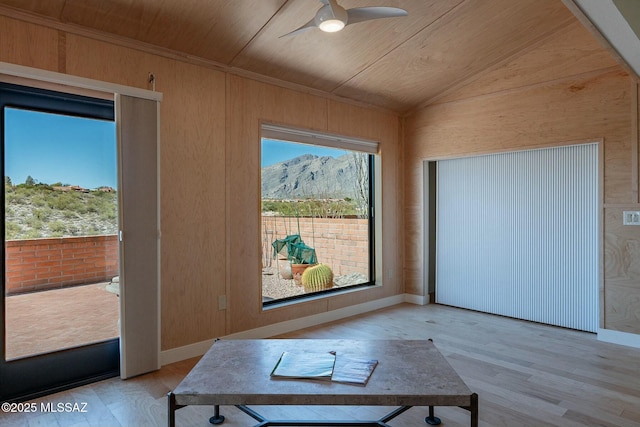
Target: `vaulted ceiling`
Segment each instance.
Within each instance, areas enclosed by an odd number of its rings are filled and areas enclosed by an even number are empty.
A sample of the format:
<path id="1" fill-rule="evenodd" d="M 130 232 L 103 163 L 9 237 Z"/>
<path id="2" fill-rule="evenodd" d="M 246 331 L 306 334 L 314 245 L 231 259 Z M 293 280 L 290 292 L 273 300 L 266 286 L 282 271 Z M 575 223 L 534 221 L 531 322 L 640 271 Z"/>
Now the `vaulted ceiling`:
<path id="1" fill-rule="evenodd" d="M 474 75 L 496 67 L 574 22 L 576 18 L 561 0 L 339 0 L 342 7 L 391 6 L 408 10 L 408 17 L 377 20 L 348 26 L 341 32 L 330 34 L 315 30 L 288 37 L 280 37 L 310 20 L 322 4 L 316 0 L 0 0 L 0 7 L 39 16 L 45 21 L 64 25 L 70 28 L 87 29 L 142 43 L 207 62 L 231 71 L 240 70 L 343 97 L 404 113 L 444 96 L 462 86 Z"/>

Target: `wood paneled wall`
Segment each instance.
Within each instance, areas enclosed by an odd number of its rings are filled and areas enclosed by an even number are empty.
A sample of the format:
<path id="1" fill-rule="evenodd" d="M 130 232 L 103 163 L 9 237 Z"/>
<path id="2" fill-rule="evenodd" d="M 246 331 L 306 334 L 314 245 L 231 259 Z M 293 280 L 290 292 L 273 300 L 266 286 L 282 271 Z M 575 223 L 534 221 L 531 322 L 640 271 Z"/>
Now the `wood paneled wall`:
<path id="1" fill-rule="evenodd" d="M 59 71 L 59 65 L 58 61 L 60 56 L 58 47 L 59 37 L 58 31 L 33 24 L 20 21 L 0 16 L 0 57 L 1 61 L 52 71 Z M 19 39 L 22 43 L 16 43 Z"/>
<path id="2" fill-rule="evenodd" d="M 402 291 L 400 276 L 385 278 L 383 287 L 301 303 L 285 308 L 263 311 L 259 285 L 261 280 L 260 249 L 260 183 L 259 179 L 260 151 L 260 123 L 267 122 L 372 139 L 380 142 L 383 162 L 384 185 L 383 212 L 383 241 L 399 241 L 400 230 L 397 226 L 399 215 L 397 200 L 401 188 L 398 162 L 399 154 L 399 119 L 394 115 L 345 104 L 228 74 L 227 79 L 227 145 L 226 164 L 231 178 L 227 182 L 227 223 L 228 251 L 227 255 L 229 320 L 226 333 L 234 333 L 273 323 L 324 312 L 354 304 L 397 294 Z M 384 269 L 398 272 L 400 245 L 387 245 L 382 254 Z"/>
<path id="3" fill-rule="evenodd" d="M 182 62 L 172 58 L 0 16 L 0 61 L 151 90 L 149 72 L 156 76 L 156 89 L 164 94 L 161 106 L 161 144 L 162 314 L 162 349 L 167 350 L 266 325 L 403 293 L 400 264 L 402 221 L 400 211 L 402 184 L 400 138 L 400 118 L 395 114 L 340 102 L 332 99 L 258 82 L 203 66 Z M 381 145 L 383 168 L 383 239 L 386 243 L 382 255 L 384 269 L 393 273 L 384 277 L 384 286 L 262 312 L 260 292 L 261 281 L 260 226 L 260 151 L 259 128 L 262 121 L 271 122 L 377 140 Z M 218 310 L 218 297 L 227 296 L 227 310 Z"/>
<path id="4" fill-rule="evenodd" d="M 423 295 L 422 265 L 423 201 L 422 169 L 424 160 L 455 157 L 583 142 L 604 141 L 603 229 L 600 237 L 604 260 L 601 296 L 601 326 L 608 329 L 640 334 L 640 276 L 636 266 L 640 264 L 640 227 L 622 226 L 622 210 L 639 210 L 638 177 L 638 95 L 636 82 L 622 67 L 618 66 L 592 36 L 577 22 L 547 38 L 501 67 L 477 77 L 476 81 L 405 119 L 405 276 L 407 292 Z"/>

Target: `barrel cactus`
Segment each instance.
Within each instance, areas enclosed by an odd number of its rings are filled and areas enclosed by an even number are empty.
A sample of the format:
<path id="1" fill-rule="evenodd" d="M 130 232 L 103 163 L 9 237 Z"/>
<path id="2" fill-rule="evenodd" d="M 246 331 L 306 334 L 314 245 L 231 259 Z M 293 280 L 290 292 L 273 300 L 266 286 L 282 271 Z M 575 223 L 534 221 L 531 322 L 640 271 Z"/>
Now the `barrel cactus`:
<path id="1" fill-rule="evenodd" d="M 301 280 L 306 292 L 313 292 L 331 288 L 333 287 L 333 273 L 330 267 L 325 264 L 320 263 L 316 265 L 308 268 L 304 271 Z"/>

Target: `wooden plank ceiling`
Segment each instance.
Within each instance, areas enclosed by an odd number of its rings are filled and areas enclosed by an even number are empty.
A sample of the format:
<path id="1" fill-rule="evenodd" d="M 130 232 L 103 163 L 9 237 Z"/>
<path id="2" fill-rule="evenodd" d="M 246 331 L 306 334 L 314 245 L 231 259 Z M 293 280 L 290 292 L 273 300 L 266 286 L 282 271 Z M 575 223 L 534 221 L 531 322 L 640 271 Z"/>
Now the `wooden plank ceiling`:
<path id="1" fill-rule="evenodd" d="M 76 28 L 86 28 L 141 42 L 209 61 L 230 70 L 239 69 L 402 113 L 411 111 L 459 88 L 475 75 L 498 66 L 576 20 L 560 0 L 339 0 L 342 7 L 385 6 L 399 7 L 408 11 L 409 17 L 385 19 L 348 26 L 341 32 L 330 34 L 315 30 L 288 37 L 280 37 L 310 20 L 322 4 L 316 0 L 0 0 L 3 10 L 26 12 L 44 17 L 51 22 L 69 24 Z"/>

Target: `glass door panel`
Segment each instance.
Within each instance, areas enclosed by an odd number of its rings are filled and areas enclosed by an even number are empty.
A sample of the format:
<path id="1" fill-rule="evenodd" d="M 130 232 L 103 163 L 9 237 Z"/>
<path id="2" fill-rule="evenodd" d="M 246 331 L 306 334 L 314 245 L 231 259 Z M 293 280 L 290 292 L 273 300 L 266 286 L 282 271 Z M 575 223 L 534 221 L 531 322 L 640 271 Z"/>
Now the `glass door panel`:
<path id="1" fill-rule="evenodd" d="M 5 162 L 5 356 L 7 360 L 70 348 L 118 337 L 119 308 L 117 283 L 118 265 L 115 122 L 12 108 L 4 108 L 5 136 L 4 142 Z"/>

